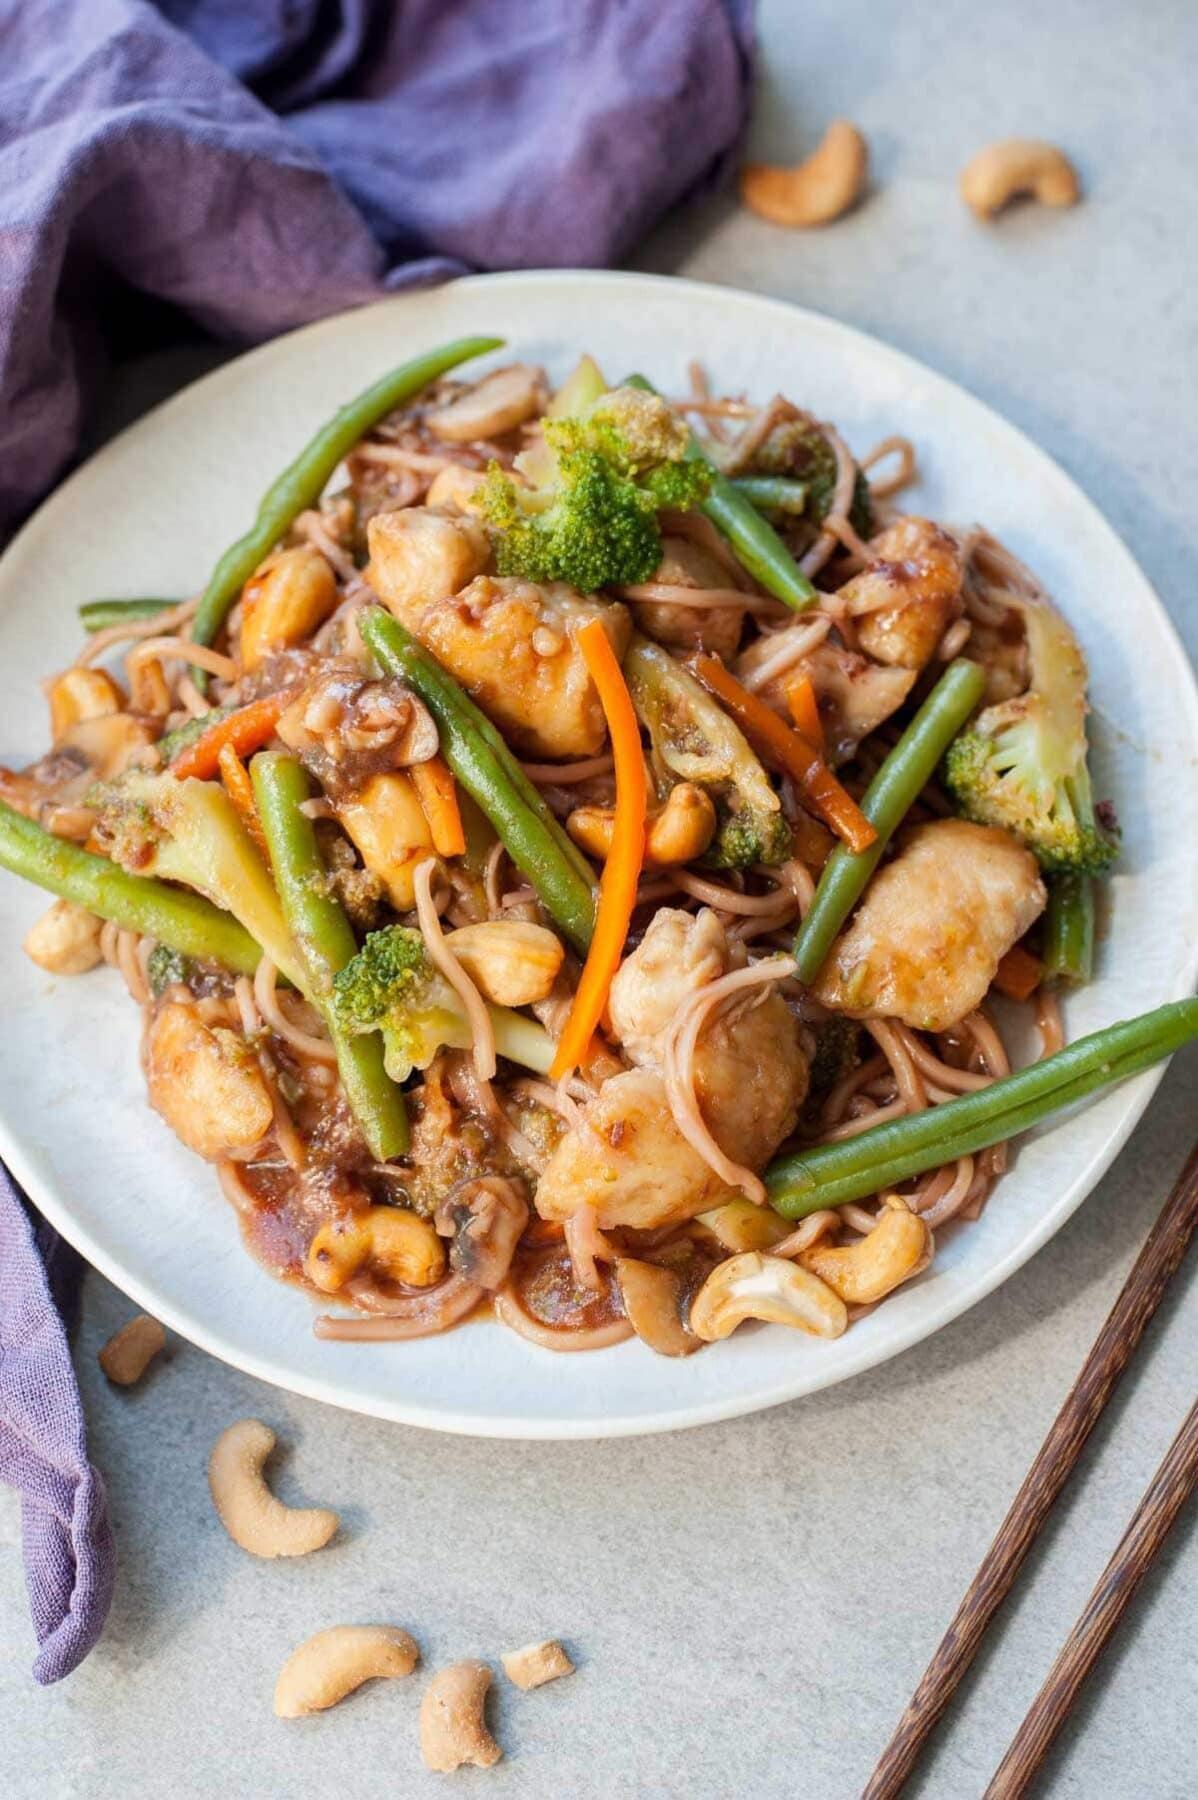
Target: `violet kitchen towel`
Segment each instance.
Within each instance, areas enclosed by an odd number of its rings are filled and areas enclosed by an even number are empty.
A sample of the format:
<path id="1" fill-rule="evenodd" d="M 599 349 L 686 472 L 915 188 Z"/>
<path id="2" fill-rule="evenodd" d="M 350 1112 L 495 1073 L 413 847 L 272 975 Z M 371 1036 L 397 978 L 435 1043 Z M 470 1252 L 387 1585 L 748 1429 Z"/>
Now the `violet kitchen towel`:
<path id="1" fill-rule="evenodd" d="M 104 332 L 130 288 L 176 305 L 213 333 L 247 343 L 392 291 L 478 268 L 605 265 L 619 258 L 662 213 L 722 170 L 746 120 L 752 0 L 158 0 L 0 0 L 0 528 L 14 524 L 71 461 L 104 354 Z M 42 1683 L 68 1675 L 99 1638 L 113 1589 L 115 1556 L 102 1479 L 88 1461 L 85 1426 L 67 1340 L 79 1283 L 79 1261 L 27 1208 L 0 1168 L 0 1475 L 22 1492 L 26 1573 Z"/>

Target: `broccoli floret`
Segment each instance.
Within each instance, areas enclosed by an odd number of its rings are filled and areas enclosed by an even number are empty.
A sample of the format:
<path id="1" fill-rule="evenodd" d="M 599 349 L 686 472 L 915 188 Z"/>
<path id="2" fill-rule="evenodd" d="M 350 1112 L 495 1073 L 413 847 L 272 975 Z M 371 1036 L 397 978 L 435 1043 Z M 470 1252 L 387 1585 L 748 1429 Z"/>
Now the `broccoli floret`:
<path id="1" fill-rule="evenodd" d="M 810 1066 L 808 1089 L 811 1096 L 823 1096 L 857 1066 L 861 1025 L 857 1021 L 835 1013 L 817 1028 L 815 1053 Z"/>
<path id="2" fill-rule="evenodd" d="M 718 826 L 713 842 L 701 860 L 705 867 L 742 870 L 759 863 L 774 866 L 786 861 L 792 851 L 791 831 L 781 811 L 768 811 L 756 806 L 746 806 L 738 810 L 726 799 L 717 800 Z"/>
<path id="3" fill-rule="evenodd" d="M 332 1002 L 335 1021 L 349 1034 L 381 1030 L 386 1071 L 396 1083 L 406 1081 L 414 1069 L 426 1069 L 441 1048 L 468 1049 L 472 1033 L 459 997 L 429 957 L 423 937 L 417 929 L 393 925 L 368 934 L 356 956 L 334 977 Z M 488 1008 L 499 1053 L 543 1074 L 548 1071 L 556 1047 L 542 1027 L 520 1014 L 497 1006 Z"/>
<path id="4" fill-rule="evenodd" d="M 1117 852 L 1117 836 L 1101 822 L 1093 798 L 1086 757 L 1086 667 L 1082 651 L 1065 619 L 1046 603 L 1027 603 L 1022 607 L 1031 672 L 1028 692 L 987 709 L 951 744 L 943 767 L 946 784 L 967 818 L 1008 829 L 1029 845 L 1045 871 L 1097 875 L 1104 872 Z"/>
<path id="5" fill-rule="evenodd" d="M 146 965 L 147 979 L 153 996 L 158 997 L 170 986 L 188 981 L 194 967 L 192 960 L 164 944 L 158 943 L 151 952 Z"/>
<path id="6" fill-rule="evenodd" d="M 832 445 L 818 426 L 803 420 L 787 420 L 777 425 L 753 456 L 753 471 L 790 476 L 805 483 L 808 491 L 807 515 L 817 523 L 822 523 L 828 514 L 839 474 L 837 455 Z M 848 518 L 853 528 L 863 539 L 872 535 L 874 524 L 872 502 L 868 481 L 863 471 L 857 467 Z"/>
<path id="7" fill-rule="evenodd" d="M 697 503 L 708 491 L 712 472 L 700 461 L 683 460 L 689 439 L 685 428 L 657 396 L 619 388 L 603 396 L 581 415 L 544 421 L 543 436 L 550 454 L 526 465 L 538 485 L 520 487 L 496 464 L 491 465 L 481 495 L 481 508 L 497 535 L 496 556 L 498 572 L 538 582 L 561 580 L 588 594 L 605 586 L 647 581 L 662 559 L 657 513 L 664 508 L 683 510 Z"/>
<path id="8" fill-rule="evenodd" d="M 132 769 L 90 791 L 87 802 L 96 809 L 96 833 L 102 847 L 117 864 L 131 872 L 181 882 L 234 915 L 293 985 L 302 988 L 305 984 L 274 886 L 260 855 L 221 784 L 192 778 L 181 780 L 168 772 Z"/>

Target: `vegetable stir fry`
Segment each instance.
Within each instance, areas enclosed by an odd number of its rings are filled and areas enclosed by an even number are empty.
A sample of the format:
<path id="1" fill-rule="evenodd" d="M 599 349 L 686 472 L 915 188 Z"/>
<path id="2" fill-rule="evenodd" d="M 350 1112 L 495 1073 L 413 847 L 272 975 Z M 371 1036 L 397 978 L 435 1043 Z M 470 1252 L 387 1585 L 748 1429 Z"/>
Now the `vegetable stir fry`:
<path id="1" fill-rule="evenodd" d="M 555 388 L 546 370 L 516 361 L 471 379 L 458 366 L 501 346 L 477 337 L 417 356 L 344 407 L 282 473 L 196 598 L 88 599 L 78 660 L 48 683 L 51 747 L 26 769 L 0 771 L 0 864 L 58 897 L 26 939 L 32 960 L 56 975 L 115 965 L 140 1009 L 147 1095 L 160 1120 L 216 1170 L 252 1253 L 321 1302 L 320 1337 L 399 1339 L 444 1331 L 493 1299 L 493 1317 L 542 1349 L 597 1349 L 634 1337 L 659 1355 L 686 1356 L 755 1319 L 830 1338 L 930 1265 L 940 1233 L 980 1214 L 1019 1133 L 1198 1034 L 1198 1003 L 1189 1000 L 1065 1046 L 1057 993 L 1091 974 L 1096 887 L 1118 854 L 1118 826 L 1087 772 L 1085 661 L 1074 634 L 1031 574 L 981 528 L 949 527 L 903 507 L 915 453 L 899 438 L 862 459 L 797 400 L 713 396 L 701 371 L 673 398 L 636 375 L 613 386 L 589 355 Z M 1042 1057 L 1013 1073 L 1003 1031 L 1018 1006 L 1038 1028 Z"/>

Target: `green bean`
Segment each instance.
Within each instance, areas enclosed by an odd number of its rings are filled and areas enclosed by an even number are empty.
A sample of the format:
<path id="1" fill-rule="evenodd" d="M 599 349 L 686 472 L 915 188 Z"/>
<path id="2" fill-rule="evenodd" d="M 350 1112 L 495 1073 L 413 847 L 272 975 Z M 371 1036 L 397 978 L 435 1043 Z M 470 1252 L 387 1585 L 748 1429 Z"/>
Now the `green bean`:
<path id="1" fill-rule="evenodd" d="M 838 1206 L 890 1188 L 900 1182 L 1030 1129 L 1054 1112 L 1106 1086 L 1125 1079 L 1169 1055 L 1198 1034 L 1198 998 L 1164 1004 L 1153 1011 L 1099 1030 L 1045 1059 L 980 1089 L 920 1112 L 887 1122 L 849 1138 L 804 1150 L 776 1161 L 764 1175 L 771 1205 L 786 1219 L 799 1219 L 825 1207 Z"/>
<path id="2" fill-rule="evenodd" d="M 238 974 L 253 975 L 264 952 L 246 930 L 231 916 L 197 894 L 153 878 L 131 874 L 114 863 L 53 835 L 0 801 L 0 866 L 104 919 L 153 938 L 188 957 L 218 963 Z"/>
<path id="3" fill-rule="evenodd" d="M 418 694 L 435 718 L 441 735 L 441 752 L 463 787 L 487 816 L 513 860 L 576 949 L 585 954 L 594 928 L 594 874 L 506 745 L 500 733 L 446 671 L 400 622 L 380 607 L 361 616 L 360 631 L 384 671 L 403 680 Z"/>
<path id="4" fill-rule="evenodd" d="M 762 476 L 733 477 L 732 484 L 736 491 L 749 500 L 758 510 L 768 512 L 774 511 L 797 515 L 805 511 L 808 495 L 808 487 L 804 482 L 784 477 Z"/>
<path id="5" fill-rule="evenodd" d="M 372 1156 L 382 1163 L 406 1152 L 410 1141 L 403 1095 L 384 1070 L 382 1038 L 375 1032 L 353 1035 L 342 1031 L 328 1002 L 334 977 L 359 949 L 349 920 L 330 888 L 312 822 L 300 809 L 313 790 L 300 762 L 280 752 L 262 752 L 252 760 L 250 775 L 287 926 L 309 976 L 311 991 L 327 1022 L 346 1098 Z"/>
<path id="6" fill-rule="evenodd" d="M 701 503 L 703 511 L 725 538 L 740 563 L 766 591 L 797 612 L 807 609 L 816 599 L 818 594 L 774 529 L 747 496 L 709 462 L 692 435 L 686 455 L 688 460 L 703 461 L 711 471 L 711 486 L 706 500 Z M 655 392 L 644 376 L 631 375 L 621 384 Z"/>
<path id="7" fill-rule="evenodd" d="M 254 525 L 219 559 L 201 599 L 191 628 L 194 642 L 211 645 L 246 581 L 302 511 L 315 504 L 340 461 L 381 418 L 449 370 L 470 359 L 502 347 L 502 338 L 463 338 L 422 355 L 388 373 L 338 411 L 270 486 L 260 504 Z M 192 673 L 201 691 L 206 691 L 206 678 L 201 670 Z"/>
<path id="8" fill-rule="evenodd" d="M 1079 985 L 1089 981 L 1092 971 L 1095 929 L 1095 896 L 1093 879 L 1085 875 L 1058 875 L 1049 880 L 1049 897 L 1043 925 L 1043 957 L 1046 974 L 1060 982 Z"/>
<path id="9" fill-rule="evenodd" d="M 81 622 L 90 633 L 114 626 L 149 619 L 176 606 L 179 602 L 162 598 L 132 598 L 128 599 L 98 599 L 80 605 L 78 611 Z"/>
<path id="10" fill-rule="evenodd" d="M 879 835 L 867 850 L 855 854 L 842 845 L 836 846 L 823 870 L 811 908 L 802 923 L 794 946 L 800 979 L 810 984 L 817 976 L 840 929 L 868 883 L 892 835 L 933 775 L 948 745 L 981 699 L 985 683 L 984 672 L 974 663 L 960 658 L 947 668 L 873 778 L 861 802 L 861 809 Z"/>
<path id="11" fill-rule="evenodd" d="M 156 747 L 164 766 L 171 764 L 212 725 L 239 709 L 237 703 L 229 703 L 214 708 L 196 717 L 189 718 L 182 724 L 159 739 Z"/>

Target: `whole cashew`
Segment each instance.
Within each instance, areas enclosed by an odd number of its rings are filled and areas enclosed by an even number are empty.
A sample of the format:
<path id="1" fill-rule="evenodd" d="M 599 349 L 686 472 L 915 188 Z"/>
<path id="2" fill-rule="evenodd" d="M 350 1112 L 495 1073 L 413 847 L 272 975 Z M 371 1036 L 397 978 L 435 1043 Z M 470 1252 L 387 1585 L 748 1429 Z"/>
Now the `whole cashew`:
<path id="1" fill-rule="evenodd" d="M 691 1306 L 690 1329 L 707 1343 L 728 1337 L 740 1323 L 752 1319 L 788 1325 L 826 1339 L 840 1336 L 848 1326 L 847 1307 L 830 1286 L 809 1271 L 782 1258 L 756 1252 L 743 1252 L 718 1264 L 701 1287 Z"/>
<path id="2" fill-rule="evenodd" d="M 1018 195 L 1031 195 L 1044 206 L 1067 207 L 1076 204 L 1080 190 L 1075 167 L 1058 147 L 1041 140 L 1008 139 L 997 142 L 978 152 L 960 174 L 960 193 L 978 217 L 989 220 Z"/>
<path id="3" fill-rule="evenodd" d="M 340 1625 L 318 1632 L 292 1652 L 279 1672 L 274 1695 L 274 1715 L 288 1719 L 303 1717 L 333 1706 L 367 1680 L 398 1678 L 410 1675 L 419 1659 L 419 1648 L 408 1633 L 396 1627 L 377 1625 Z"/>
<path id="4" fill-rule="evenodd" d="M 841 1246 L 815 1245 L 798 1257 L 803 1266 L 830 1286 L 847 1305 L 873 1304 L 927 1266 L 933 1249 L 932 1234 L 925 1222 L 903 1205 L 884 1210 L 872 1231 L 855 1242 Z"/>
<path id="5" fill-rule="evenodd" d="M 264 1558 L 305 1555 L 324 1546 L 335 1534 L 339 1525 L 338 1513 L 322 1508 L 289 1508 L 269 1490 L 262 1470 L 276 1443 L 275 1432 L 258 1420 L 244 1419 L 227 1428 L 218 1439 L 210 1455 L 208 1471 L 210 1489 L 217 1514 L 232 1540 L 249 1553 Z"/>
<path id="6" fill-rule="evenodd" d="M 492 1672 L 483 1662 L 467 1660 L 439 1671 L 432 1679 L 422 1701 L 420 1715 L 421 1752 L 426 1766 L 434 1772 L 450 1772 L 465 1764 L 488 1768 L 500 1760 L 503 1752 L 487 1730 L 484 1717 L 485 1699 L 492 1680 Z"/>
<path id="7" fill-rule="evenodd" d="M 681 782 L 672 788 L 662 807 L 651 809 L 648 814 L 645 859 L 648 864 L 660 867 L 688 862 L 702 854 L 709 846 L 716 832 L 717 818 L 715 806 L 706 791 L 691 783 Z M 614 808 L 582 805 L 572 811 L 567 820 L 567 829 L 572 837 L 592 855 L 605 860 L 610 850 L 614 828 Z"/>
<path id="8" fill-rule="evenodd" d="M 108 1381 L 119 1386 L 132 1386 L 141 1379 L 153 1358 L 165 1347 L 166 1335 L 162 1324 L 148 1315 L 139 1314 L 111 1336 L 97 1354 L 100 1366 Z"/>
<path id="9" fill-rule="evenodd" d="M 830 124 L 817 150 L 804 162 L 793 168 L 756 164 L 747 165 L 741 172 L 740 191 L 743 204 L 760 216 L 778 225 L 807 228 L 831 222 L 849 209 L 861 194 L 868 171 L 868 144 L 853 124 L 838 118 Z"/>

